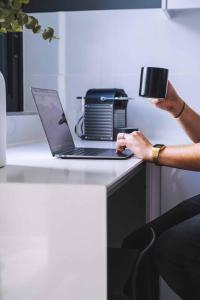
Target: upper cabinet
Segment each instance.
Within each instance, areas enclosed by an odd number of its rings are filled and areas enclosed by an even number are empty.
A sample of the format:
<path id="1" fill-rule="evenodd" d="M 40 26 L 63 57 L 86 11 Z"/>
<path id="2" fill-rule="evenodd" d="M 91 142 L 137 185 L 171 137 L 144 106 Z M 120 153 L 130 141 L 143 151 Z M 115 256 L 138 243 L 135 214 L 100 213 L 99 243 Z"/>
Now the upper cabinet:
<path id="1" fill-rule="evenodd" d="M 200 8 L 200 0 L 170 0 L 166 1 L 167 3 L 168 10 L 169 9 L 187 9 L 196 8 Z"/>
<path id="2" fill-rule="evenodd" d="M 66 11 L 73 11 L 96 10 L 100 10 L 121 9 L 154 8 L 161 8 L 161 0 L 150 0 L 152 1 L 146 0 L 55 0 L 31 0 L 29 5 L 26 8 L 27 12 L 43 12 Z"/>
<path id="3" fill-rule="evenodd" d="M 162 7 L 163 9 L 170 17 L 175 15 L 178 11 L 179 12 L 183 10 L 194 9 L 199 9 L 200 7 L 200 0 L 162 0 Z"/>

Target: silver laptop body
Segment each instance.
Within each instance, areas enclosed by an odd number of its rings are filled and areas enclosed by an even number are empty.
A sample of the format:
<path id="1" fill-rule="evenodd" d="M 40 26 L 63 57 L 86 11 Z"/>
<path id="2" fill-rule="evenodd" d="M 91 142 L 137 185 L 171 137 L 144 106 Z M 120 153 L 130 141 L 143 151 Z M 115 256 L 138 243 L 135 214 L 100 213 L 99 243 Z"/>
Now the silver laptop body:
<path id="1" fill-rule="evenodd" d="M 121 154 L 117 154 L 115 149 L 91 148 L 77 148 L 74 143 L 67 120 L 60 101 L 58 93 L 56 90 L 43 89 L 37 88 L 31 88 L 32 93 L 38 112 L 40 118 L 48 141 L 51 151 L 52 155 L 59 158 L 69 158 L 102 159 L 126 159 L 132 156 L 132 151 L 126 150 Z"/>

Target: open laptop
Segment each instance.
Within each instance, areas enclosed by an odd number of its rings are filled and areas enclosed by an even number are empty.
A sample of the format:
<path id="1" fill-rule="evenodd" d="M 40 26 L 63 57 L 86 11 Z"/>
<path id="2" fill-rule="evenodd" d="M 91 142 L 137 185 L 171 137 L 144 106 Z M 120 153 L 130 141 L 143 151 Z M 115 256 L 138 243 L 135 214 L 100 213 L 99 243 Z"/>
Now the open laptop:
<path id="1" fill-rule="evenodd" d="M 51 151 L 53 156 L 60 158 L 77 158 L 100 159 L 126 159 L 132 156 L 132 152 L 126 149 L 123 153 L 117 154 L 115 149 L 91 148 L 76 148 L 68 124 L 59 97 L 58 92 L 54 90 L 41 89 L 37 88 L 31 88 L 32 94 L 43 126 Z"/>

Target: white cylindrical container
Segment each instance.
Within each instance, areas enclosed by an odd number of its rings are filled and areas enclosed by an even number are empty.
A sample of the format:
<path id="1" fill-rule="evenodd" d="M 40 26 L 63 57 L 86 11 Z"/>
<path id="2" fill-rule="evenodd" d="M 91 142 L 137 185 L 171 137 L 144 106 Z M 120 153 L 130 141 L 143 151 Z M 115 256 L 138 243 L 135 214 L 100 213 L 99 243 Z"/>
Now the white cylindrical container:
<path id="1" fill-rule="evenodd" d="M 4 167 L 6 163 L 6 92 L 5 81 L 3 76 L 1 72 L 0 73 L 0 167 Z"/>

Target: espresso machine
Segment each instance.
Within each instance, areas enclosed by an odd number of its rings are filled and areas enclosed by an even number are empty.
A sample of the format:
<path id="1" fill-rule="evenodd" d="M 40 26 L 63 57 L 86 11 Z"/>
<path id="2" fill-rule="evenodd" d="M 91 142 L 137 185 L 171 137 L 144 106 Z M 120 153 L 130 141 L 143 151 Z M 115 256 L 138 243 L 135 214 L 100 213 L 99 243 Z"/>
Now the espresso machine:
<path id="1" fill-rule="evenodd" d="M 133 99 L 128 97 L 128 96 L 123 89 L 114 88 L 112 89 L 91 89 L 87 91 L 85 97 L 77 97 L 77 99 L 82 100 L 83 106 L 83 114 L 79 120 L 76 126 L 75 131 L 81 138 L 85 140 L 108 141 L 112 141 L 116 140 L 117 134 L 123 130 L 125 130 L 127 126 L 127 111 L 128 101 Z"/>

